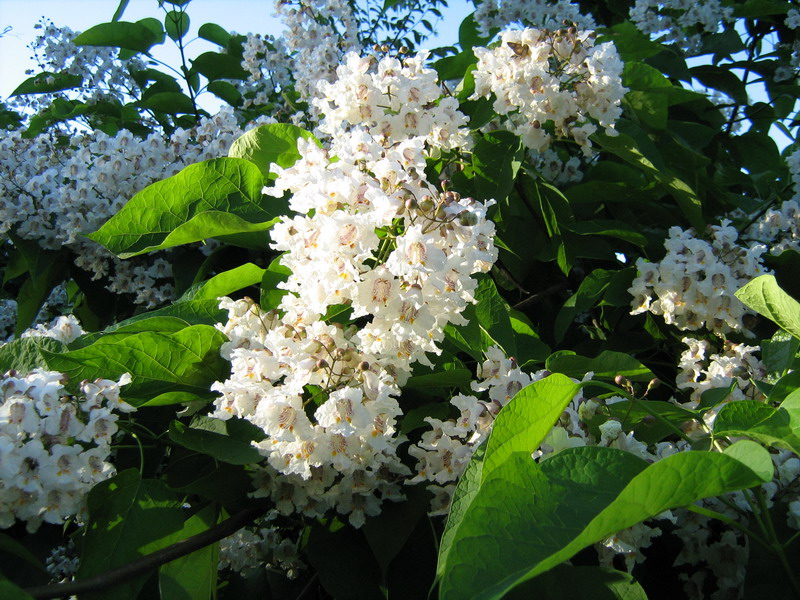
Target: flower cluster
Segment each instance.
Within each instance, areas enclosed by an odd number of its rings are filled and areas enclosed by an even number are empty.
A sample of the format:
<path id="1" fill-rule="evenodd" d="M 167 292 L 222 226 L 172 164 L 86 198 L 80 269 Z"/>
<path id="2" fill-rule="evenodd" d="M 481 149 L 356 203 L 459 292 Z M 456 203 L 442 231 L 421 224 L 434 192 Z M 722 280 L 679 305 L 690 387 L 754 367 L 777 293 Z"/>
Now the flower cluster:
<path id="1" fill-rule="evenodd" d="M 800 205 L 797 200 L 800 196 L 796 194 L 794 199 L 784 201 L 778 209 L 769 209 L 754 222 L 743 234 L 743 239 L 757 241 L 768 245 L 771 254 L 777 256 L 788 250 L 800 251 Z"/>
<path id="2" fill-rule="evenodd" d="M 684 230 L 677 226 L 670 228 L 668 238 L 664 244 L 667 254 L 659 263 L 651 263 L 641 258 L 636 263 L 639 272 L 628 291 L 633 297 L 631 315 L 646 312 L 664 316 L 666 322 L 684 330 L 697 330 L 704 327 L 715 333 L 748 332 L 743 319 L 752 314 L 733 294 L 750 280 L 767 272 L 760 262 L 760 257 L 767 249 L 764 244 L 752 243 L 748 248 L 737 244 L 738 232 L 724 219 L 720 226 L 711 226 L 710 241 L 695 236 L 693 230 Z"/>
<path id="3" fill-rule="evenodd" d="M 409 473 L 395 453 L 401 440 L 395 425 L 402 412 L 396 399 L 415 362 L 429 363 L 426 352 L 438 353 L 447 323 L 463 323 L 462 310 L 473 300 L 474 274 L 487 271 L 497 257 L 493 243 L 494 225 L 486 219 L 487 206 L 450 190 L 441 192 L 425 175 L 426 157 L 442 137 L 418 137 L 416 127 L 383 128 L 378 113 L 371 127 L 354 127 L 334 103 L 323 108 L 332 112 L 320 127 L 333 135 L 328 150 L 311 140 L 299 140 L 300 159 L 290 168 L 274 167 L 276 180 L 265 192 L 279 197 L 291 192 L 289 207 L 296 216 L 285 217 L 271 229 L 274 249 L 284 252 L 280 263 L 292 272 L 280 286 L 287 291 L 275 311 L 265 312 L 249 300 L 222 300 L 230 318 L 222 328 L 230 340 L 221 351 L 233 365 L 230 379 L 213 387 L 223 395 L 216 402 L 215 417 L 245 417 L 265 431 L 266 439 L 256 445 L 267 459 L 257 493 L 270 496 L 282 514 L 321 515 L 333 507 L 359 527 L 367 515 L 378 514 L 381 500 L 401 498 L 397 480 Z M 434 83 L 418 57 L 404 64 L 385 61 L 380 83 L 421 97 L 414 113 L 425 123 L 432 122 L 428 111 L 441 115 L 423 96 Z M 363 327 L 345 327 L 325 315 L 349 310 L 351 319 L 365 319 Z M 339 76 L 369 81 L 371 76 L 358 69 L 340 71 Z M 342 83 L 339 90 L 359 90 Z M 361 64 L 356 56 L 348 64 Z"/>
<path id="4" fill-rule="evenodd" d="M 596 24 L 591 15 L 585 15 L 581 14 L 579 5 L 568 0 L 482 0 L 476 7 L 474 18 L 482 35 L 488 36 L 493 29 L 503 29 L 510 25 L 535 27 L 549 29 L 557 29 L 566 21 L 573 23 L 581 29 L 596 29 Z"/>
<path id="5" fill-rule="evenodd" d="M 602 126 L 608 135 L 615 135 L 614 125 L 622 111 L 620 104 L 627 89 L 622 86 L 621 77 L 623 65 L 613 43 L 594 44 L 594 32 L 576 29 L 575 25 L 557 30 L 531 29 L 503 32 L 500 45 L 493 49 L 474 48 L 478 63 L 474 72 L 475 86 L 474 98 L 494 96 L 494 111 L 501 117 L 500 125 L 520 136 L 526 147 L 540 152 L 546 150 L 555 138 L 573 138 L 588 156 L 591 152 L 590 136 Z"/>
<path id="6" fill-rule="evenodd" d="M 344 53 L 359 49 L 358 24 L 350 4 L 345 0 L 278 0 L 275 5 L 277 15 L 281 17 L 288 30 L 282 35 L 283 45 L 291 54 L 292 62 L 291 71 L 294 78 L 296 90 L 305 101 L 314 97 L 317 83 L 321 81 L 332 81 L 335 77 L 335 70 Z"/>
<path id="7" fill-rule="evenodd" d="M 394 480 L 406 471 L 396 456 L 396 418 L 402 413 L 395 397 L 399 392 L 388 375 L 372 357 L 359 352 L 351 331 L 346 331 L 341 325 L 315 320 L 308 323 L 279 316 L 275 311 L 266 313 L 250 300 L 224 300 L 221 305 L 229 310 L 229 320 L 222 330 L 231 340 L 222 346 L 222 355 L 233 363 L 231 378 L 212 387 L 223 395 L 215 402 L 215 417 L 225 419 L 233 416 L 247 419 L 262 429 L 267 437 L 256 445 L 269 462 L 259 477 L 257 494 L 271 497 L 282 514 L 300 513 L 320 515 L 333 506 L 359 527 L 367 514 L 375 514 L 380 504 L 373 491 L 396 495 Z"/>
<path id="8" fill-rule="evenodd" d="M 456 480 L 463 472 L 477 447 L 486 440 L 498 413 L 522 388 L 544 376 L 545 372 L 541 371 L 531 376 L 523 372 L 513 359 L 507 358 L 500 348 L 493 346 L 486 350 L 486 359 L 478 369 L 479 381 L 473 381 L 471 386 L 476 393 L 487 396 L 485 400 L 481 400 L 475 395 L 459 394 L 450 399 L 450 404 L 459 410 L 459 417 L 445 421 L 431 417 L 425 419 L 432 428 L 423 434 L 419 443 L 409 448 L 409 454 L 417 459 L 416 474 L 408 483 L 427 482 L 435 483 L 428 488 L 434 494 L 431 506 L 431 514 L 447 514 Z"/>
<path id="9" fill-rule="evenodd" d="M 129 101 L 132 91 L 140 89 L 131 75 L 132 72 L 147 69 L 145 63 L 138 57 L 131 57 L 122 62 L 119 58 L 119 49 L 110 47 L 88 46 L 77 46 L 73 40 L 80 34 L 67 27 L 57 27 L 50 21 L 44 19 L 35 27 L 42 31 L 29 46 L 41 71 L 54 74 L 79 76 L 84 79 L 80 87 L 69 91 L 68 95 L 86 103 L 95 103 L 102 100 L 124 103 Z M 49 107 L 55 96 L 63 96 L 65 92 L 30 94 L 15 96 L 9 99 L 9 105 L 16 109 L 38 110 Z"/>
<path id="10" fill-rule="evenodd" d="M 462 148 L 469 146 L 467 117 L 458 110 L 458 100 L 451 96 L 444 96 L 435 71 L 424 66 L 429 53 L 425 51 L 402 60 L 387 56 L 376 62 L 375 57 L 363 56 L 353 52 L 346 55 L 336 72 L 337 78 L 333 83 L 321 81 L 318 87 L 318 97 L 312 101 L 323 117 L 319 130 L 324 134 L 335 135 L 344 127 L 362 126 L 383 142 L 421 136 L 430 147 L 445 149 Z"/>
<path id="11" fill-rule="evenodd" d="M 246 576 L 265 569 L 278 569 L 286 574 L 289 579 L 293 579 L 304 566 L 299 557 L 298 542 L 282 537 L 280 529 L 273 527 L 254 527 L 241 528 L 234 534 L 220 541 L 219 565 L 220 569 L 230 569 Z"/>
<path id="12" fill-rule="evenodd" d="M 42 522 L 59 524 L 82 511 L 86 495 L 93 485 L 112 476 L 115 470 L 109 461 L 111 439 L 117 431 L 118 415 L 111 411 L 129 412 L 135 409 L 120 398 L 120 387 L 131 381 L 129 376 L 124 376 L 117 382 L 103 379 L 82 383 L 80 398 L 69 396 L 64 389 L 64 377 L 61 373 L 37 369 L 23 376 L 11 370 L 0 378 L 2 401 L 0 405 L 0 528 L 12 527 L 16 519 L 27 521 L 28 530 L 35 531 Z"/>
<path id="13" fill-rule="evenodd" d="M 730 23 L 734 21 L 734 8 L 718 0 L 637 0 L 630 11 L 630 18 L 643 33 L 663 38 L 663 43 L 678 45 L 688 51 L 698 50 L 703 40 L 703 34 L 716 33 L 722 23 Z"/>
<path id="14" fill-rule="evenodd" d="M 243 44 L 243 59 L 241 63 L 242 68 L 249 73 L 247 81 L 235 80 L 231 81 L 242 95 L 243 100 L 242 109 L 269 105 L 274 99 L 275 93 L 287 89 L 291 84 L 291 68 L 289 55 L 283 39 L 257 34 L 248 34 Z"/>
<path id="15" fill-rule="evenodd" d="M 726 342 L 724 352 L 707 355 L 711 347 L 710 341 L 691 338 L 683 338 L 682 342 L 689 347 L 681 354 L 679 364 L 680 372 L 677 378 L 677 388 L 683 390 L 691 390 L 690 400 L 681 405 L 692 410 L 700 403 L 703 393 L 712 389 L 731 389 L 730 394 L 726 397 L 725 402 L 752 399 L 761 395 L 752 381 L 766 378 L 766 368 L 755 355 L 761 349 L 757 346 L 751 346 Z M 719 405 L 712 411 L 714 415 L 723 406 Z"/>

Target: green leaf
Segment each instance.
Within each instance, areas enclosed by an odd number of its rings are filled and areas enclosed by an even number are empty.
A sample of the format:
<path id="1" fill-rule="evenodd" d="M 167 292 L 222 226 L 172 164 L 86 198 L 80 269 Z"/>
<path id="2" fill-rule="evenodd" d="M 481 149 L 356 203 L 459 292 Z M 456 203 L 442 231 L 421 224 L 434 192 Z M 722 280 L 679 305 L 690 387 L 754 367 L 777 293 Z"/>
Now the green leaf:
<path id="1" fill-rule="evenodd" d="M 166 13 L 164 20 L 164 27 L 167 34 L 173 40 L 177 41 L 185 36 L 189 29 L 190 23 L 190 19 L 188 14 L 182 11 L 173 10 Z"/>
<path id="2" fill-rule="evenodd" d="M 463 387 L 468 386 L 472 378 L 472 372 L 467 369 L 452 369 L 424 375 L 413 376 L 405 383 L 404 388 L 420 388 L 424 389 L 435 388 L 442 388 Z"/>
<path id="3" fill-rule="evenodd" d="M 472 160 L 472 167 L 474 171 L 473 185 L 475 189 L 476 199 L 483 201 L 493 199 L 499 202 L 508 196 L 512 189 L 524 155 L 524 149 L 519 138 L 510 132 L 502 131 L 495 131 L 484 134 L 478 138 L 473 149 Z"/>
<path id="4" fill-rule="evenodd" d="M 566 598 L 601 600 L 648 600 L 644 590 L 629 573 L 619 571 L 609 568 L 593 566 L 582 566 L 560 565 L 551 570 L 514 588 L 505 598 L 509 600 L 527 600 L 531 598 L 538 600 L 562 600 Z"/>
<path id="5" fill-rule="evenodd" d="M 220 81 L 212 81 L 208 83 L 207 90 L 234 107 L 239 106 L 242 102 L 242 95 L 234 85 L 226 81 Z"/>
<path id="6" fill-rule="evenodd" d="M 780 0 L 748 0 L 742 4 L 736 4 L 734 7 L 734 16 L 738 18 L 756 18 L 771 15 L 780 15 L 785 14 L 793 6 L 791 3 Z"/>
<path id="7" fill-rule="evenodd" d="M 462 50 L 470 50 L 477 46 L 486 46 L 491 40 L 491 36 L 482 36 L 479 31 L 479 27 L 473 12 L 465 18 L 459 26 L 458 35 L 458 42 Z"/>
<path id="8" fill-rule="evenodd" d="M 641 247 L 647 246 L 648 240 L 638 229 L 620 221 L 606 220 L 593 220 L 573 223 L 562 224 L 563 228 L 581 235 L 601 235 L 615 238 L 626 241 Z"/>
<path id="9" fill-rule="evenodd" d="M 262 280 L 266 271 L 252 263 L 247 263 L 219 274 L 206 281 L 197 284 L 185 292 L 181 298 L 182 301 L 193 300 L 215 300 L 220 297 L 227 296 L 248 286 L 259 284 Z"/>
<path id="10" fill-rule="evenodd" d="M 690 69 L 692 76 L 701 82 L 704 86 L 718 90 L 726 94 L 735 102 L 741 104 L 748 104 L 748 99 L 746 87 L 742 79 L 728 69 L 723 67 L 712 65 L 699 65 Z"/>
<path id="11" fill-rule="evenodd" d="M 291 270 L 280 263 L 280 256 L 274 259 L 264 273 L 261 284 L 261 291 L 260 304 L 261 308 L 267 311 L 272 310 L 278 307 L 283 297 L 288 291 L 277 287 L 279 283 L 286 282 L 291 274 Z"/>
<path id="12" fill-rule="evenodd" d="M 42 563 L 30 550 L 7 534 L 0 533 L 0 553 L 11 554 L 23 560 L 27 563 L 31 565 L 42 574 L 49 575 L 49 573 Z M 1 593 L 0 597 L 5 598 Z"/>
<path id="13" fill-rule="evenodd" d="M 772 402 L 779 402 L 784 400 L 797 389 L 800 388 L 800 371 L 791 371 L 782 377 L 773 385 L 769 391 L 769 400 Z M 757 381 L 756 384 L 761 383 Z"/>
<path id="14" fill-rule="evenodd" d="M 418 522 L 425 517 L 430 505 L 429 495 L 421 486 L 410 486 L 405 490 L 406 500 L 399 503 L 386 503 L 377 517 L 369 518 L 363 527 L 363 531 L 374 556 L 380 567 L 382 577 L 385 582 L 388 571 L 393 559 L 400 553 Z"/>
<path id="15" fill-rule="evenodd" d="M 93 380 L 99 377 L 117 379 L 124 373 L 130 373 L 133 381 L 125 390 L 126 398 L 145 398 L 170 391 L 206 392 L 214 381 L 225 379 L 229 373 L 229 364 L 219 356 L 219 347 L 228 338 L 219 331 L 209 325 L 192 325 L 174 333 L 154 332 L 147 331 L 133 334 L 107 334 L 88 346 L 61 354 L 45 353 L 49 368 L 66 373 L 74 381 Z"/>
<path id="16" fill-rule="evenodd" d="M 762 315 L 768 318 L 795 337 L 800 339 L 800 304 L 781 289 L 773 275 L 762 275 L 752 280 L 735 292 L 736 297 L 747 306 Z"/>
<path id="17" fill-rule="evenodd" d="M 33 596 L 31 596 L 21 588 L 9 581 L 5 580 L 0 580 L 0 597 L 6 600 L 33 600 Z"/>
<path id="18" fill-rule="evenodd" d="M 328 527 L 316 521 L 311 526 L 306 551 L 309 563 L 319 578 L 319 582 L 327 593 L 338 600 L 386 600 L 380 589 L 382 582 L 380 567 L 375 558 L 362 530 L 343 525 L 336 519 Z"/>
<path id="19" fill-rule="evenodd" d="M 632 22 L 627 21 L 617 24 L 610 28 L 610 35 L 599 37 L 596 43 L 601 43 L 609 40 L 613 42 L 621 58 L 625 63 L 642 60 L 658 54 L 664 51 L 664 46 L 650 40 L 649 36 L 643 34 Z"/>
<path id="20" fill-rule="evenodd" d="M 161 566 L 159 570 L 159 582 L 160 600 L 208 600 L 216 596 L 217 576 L 219 568 L 219 543 L 213 543 L 192 553 Z M 172 536 L 168 543 L 172 544 L 206 531 L 216 523 L 217 511 L 214 505 L 210 504 L 185 521 L 183 529 Z"/>
<path id="21" fill-rule="evenodd" d="M 440 542 L 437 572 L 438 578 L 442 578 L 451 566 L 449 557 L 454 541 L 461 536 L 460 528 L 474 501 L 482 488 L 481 483 L 489 472 L 515 453 L 531 461 L 530 455 L 542 442 L 564 410 L 581 388 L 564 376 L 555 374 L 526 386 L 500 412 L 494 425 L 490 444 L 484 444 L 476 450 L 465 471 L 460 478 L 453 496 L 447 523 Z M 492 452 L 499 453 L 487 463 Z M 492 437 L 498 438 L 492 443 Z"/>
<path id="22" fill-rule="evenodd" d="M 214 52 L 205 52 L 192 61 L 192 68 L 210 80 L 223 79 L 232 79 L 245 80 L 249 77 L 249 73 L 242 68 L 240 59 L 229 54 L 225 54 Z"/>
<path id="23" fill-rule="evenodd" d="M 580 550 L 617 532 L 672 508 L 688 505 L 699 499 L 758 485 L 765 481 L 763 467 L 770 459 L 766 450 L 755 445 L 733 452 L 738 458 L 723 453 L 694 451 L 675 454 L 651 465 L 634 455 L 621 450 L 592 446 L 566 449 L 537 464 L 522 452 L 515 454 L 484 476 L 481 486 L 460 518 L 460 525 L 452 544 L 440 584 L 440 599 L 498 599 L 519 583 L 532 578 L 567 560 Z"/>
<path id="24" fill-rule="evenodd" d="M 719 436 L 745 436 L 768 445 L 774 445 L 791 451 L 797 454 L 800 452 L 800 394 L 796 392 L 787 397 L 778 409 L 761 402 L 745 400 L 730 403 L 720 410 L 714 422 L 714 435 Z"/>
<path id="25" fill-rule="evenodd" d="M 770 340 L 762 340 L 761 344 L 762 354 L 762 361 L 767 370 L 770 375 L 782 376 L 792 367 L 800 347 L 800 339 L 793 336 L 784 330 L 777 330 Z"/>
<path id="26" fill-rule="evenodd" d="M 200 300 L 178 301 L 167 307 L 135 316 L 108 327 L 104 332 L 111 333 L 122 327 L 147 319 L 165 316 L 178 318 L 190 325 L 214 325 L 226 320 L 227 312 L 219 307 L 219 302 L 215 299 L 212 300 Z"/>
<path id="27" fill-rule="evenodd" d="M 210 41 L 224 48 L 226 48 L 232 37 L 230 33 L 219 25 L 212 23 L 205 23 L 198 29 L 198 36 L 203 39 Z"/>
<path id="28" fill-rule="evenodd" d="M 238 439 L 217 432 L 189 427 L 178 421 L 173 421 L 169 430 L 170 440 L 188 449 L 211 456 L 223 462 L 236 465 L 252 464 L 261 462 L 264 458 L 256 448 L 247 440 Z M 219 419 L 221 424 L 225 423 Z"/>
<path id="29" fill-rule="evenodd" d="M 63 90 L 76 88 L 81 86 L 83 82 L 82 76 L 68 73 L 61 73 L 43 72 L 27 79 L 14 90 L 10 95 L 12 96 L 41 93 L 50 93 Z"/>
<path id="30" fill-rule="evenodd" d="M 614 273 L 603 269 L 596 269 L 582 281 L 577 291 L 566 301 L 556 317 L 554 324 L 555 341 L 560 342 L 571 324 L 578 315 L 595 305 L 605 292 Z"/>
<path id="31" fill-rule="evenodd" d="M 641 122 L 654 129 L 661 130 L 666 128 L 668 113 L 668 100 L 666 96 L 659 93 L 647 92 L 636 90 L 627 91 L 623 101 L 636 113 Z"/>
<path id="32" fill-rule="evenodd" d="M 520 367 L 523 368 L 531 364 L 539 364 L 544 362 L 551 352 L 550 348 L 543 342 L 539 338 L 528 319 L 521 313 L 512 308 L 509 311 L 511 326 L 515 334 L 517 350 L 516 358 Z"/>
<path id="33" fill-rule="evenodd" d="M 146 53 L 153 46 L 162 42 L 163 38 L 146 25 L 139 22 L 135 23 L 122 21 L 98 24 L 81 33 L 75 38 L 74 43 L 79 46 L 83 45 L 92 46 L 115 47 Z"/>
<path id="34" fill-rule="evenodd" d="M 234 141 L 229 152 L 229 156 L 250 161 L 258 167 L 265 178 L 269 175 L 270 167 L 273 163 L 285 168 L 292 166 L 301 156 L 297 148 L 299 139 L 313 140 L 320 147 L 320 142 L 313 134 L 294 125 L 281 123 L 258 126 L 250 130 Z"/>
<path id="35" fill-rule="evenodd" d="M 508 305 L 498 292 L 494 282 L 490 277 L 481 280 L 475 292 L 475 298 L 478 302 L 475 306 L 475 315 L 482 334 L 488 339 L 490 345 L 495 344 L 501 347 L 507 356 L 515 356 L 517 352 L 514 332 L 510 321 Z"/>
<path id="36" fill-rule="evenodd" d="M 120 0 L 119 4 L 112 17 L 112 22 L 118 22 L 121 18 L 128 5 L 131 0 Z"/>
<path id="37" fill-rule="evenodd" d="M 13 241 L 14 246 L 21 256 L 29 274 L 28 278 L 24 281 L 17 295 L 17 320 L 15 328 L 15 335 L 20 336 L 34 321 L 39 311 L 55 286 L 63 280 L 67 273 L 67 262 L 68 254 L 64 251 L 59 252 L 43 249 L 38 243 L 20 238 L 9 232 L 8 237 Z"/>
<path id="38" fill-rule="evenodd" d="M 548 371 L 561 373 L 580 380 L 588 372 L 594 372 L 594 377 L 598 379 L 608 379 L 613 380 L 618 374 L 634 381 L 649 381 L 655 377 L 651 371 L 631 355 L 618 352 L 605 350 L 595 358 L 580 356 L 570 351 L 559 351 L 550 356 L 545 364 Z"/>
<path id="39" fill-rule="evenodd" d="M 531 383 L 516 394 L 509 404 L 503 408 L 495 421 L 483 463 L 483 480 L 498 466 L 515 454 L 530 457 L 549 433 L 564 410 L 580 390 L 580 386 L 569 378 L 559 374 L 553 374 L 541 380 Z"/>
<path id="40" fill-rule="evenodd" d="M 129 469 L 95 486 L 88 495 L 89 516 L 84 537 L 80 565 L 76 575 L 78 580 L 87 578 L 107 572 L 168 545 L 172 535 L 183 528 L 184 522 L 180 500 L 160 481 L 142 480 L 135 469 Z M 87 593 L 81 597 L 89 600 L 113 598 L 117 600 L 135 599 L 149 574 L 126 581 L 94 593 Z"/>
<path id="41" fill-rule="evenodd" d="M 665 424 L 662 419 L 680 428 L 686 422 L 697 418 L 696 413 L 666 401 L 639 400 L 633 402 L 625 400 L 608 404 L 607 408 L 611 417 L 620 421 L 627 432 L 628 428 L 634 432 L 636 439 L 648 444 L 654 444 L 662 440 L 667 436 L 674 434 L 674 429 Z M 652 414 L 658 415 L 661 419 L 653 419 Z"/>
<path id="42" fill-rule="evenodd" d="M 282 211 L 281 201 L 262 199 L 263 179 L 257 167 L 248 161 L 236 158 L 220 158 L 188 166 L 179 173 L 165 180 L 152 184 L 137 194 L 115 215 L 96 232 L 88 236 L 121 257 L 125 258 L 159 249 L 218 236 L 244 232 L 262 232 L 267 230 Z"/>
<path id="43" fill-rule="evenodd" d="M 626 162 L 639 168 L 662 184 L 675 199 L 683 214 L 694 228 L 702 230 L 705 224 L 702 213 L 702 203 L 692 188 L 678 177 L 668 172 L 662 172 L 644 155 L 634 139 L 628 135 L 621 133 L 619 135 L 611 137 L 604 134 L 597 134 L 593 137 L 602 148 L 617 156 Z"/>
<path id="44" fill-rule="evenodd" d="M 181 92 L 171 92 L 161 92 L 150 95 L 138 102 L 138 106 L 144 109 L 148 109 L 174 115 L 179 114 L 194 114 L 197 109 L 191 98 Z"/>
<path id="45" fill-rule="evenodd" d="M 57 340 L 45 337 L 28 337 L 14 340 L 0 347 L 0 372 L 5 372 L 12 369 L 22 373 L 27 373 L 36 368 L 48 368 L 44 351 L 51 353 L 58 353 L 63 351 L 65 345 Z"/>

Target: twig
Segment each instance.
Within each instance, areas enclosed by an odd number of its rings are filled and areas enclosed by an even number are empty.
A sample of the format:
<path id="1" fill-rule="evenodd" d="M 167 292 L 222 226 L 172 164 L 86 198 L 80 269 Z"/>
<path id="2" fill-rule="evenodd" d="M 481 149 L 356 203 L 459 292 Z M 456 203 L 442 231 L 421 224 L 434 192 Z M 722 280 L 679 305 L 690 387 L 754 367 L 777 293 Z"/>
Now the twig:
<path id="1" fill-rule="evenodd" d="M 265 506 L 247 508 L 209 529 L 172 545 L 142 557 L 132 562 L 107 572 L 85 579 L 64 583 L 24 589 L 27 594 L 36 599 L 54 599 L 103 590 L 141 575 L 172 561 L 178 559 L 228 536 L 254 521 L 269 509 Z"/>

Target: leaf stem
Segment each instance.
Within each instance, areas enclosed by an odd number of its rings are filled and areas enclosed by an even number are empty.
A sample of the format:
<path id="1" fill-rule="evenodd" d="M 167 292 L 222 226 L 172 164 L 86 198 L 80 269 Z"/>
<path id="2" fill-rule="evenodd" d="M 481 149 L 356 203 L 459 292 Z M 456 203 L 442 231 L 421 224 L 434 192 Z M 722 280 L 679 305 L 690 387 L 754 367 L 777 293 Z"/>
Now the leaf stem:
<path id="1" fill-rule="evenodd" d="M 800 583 L 795 576 L 792 566 L 790 565 L 785 553 L 785 547 L 778 539 L 767 503 L 763 488 L 759 487 L 752 492 L 756 499 L 766 527 L 771 551 L 776 555 L 797 598 L 800 598 Z"/>

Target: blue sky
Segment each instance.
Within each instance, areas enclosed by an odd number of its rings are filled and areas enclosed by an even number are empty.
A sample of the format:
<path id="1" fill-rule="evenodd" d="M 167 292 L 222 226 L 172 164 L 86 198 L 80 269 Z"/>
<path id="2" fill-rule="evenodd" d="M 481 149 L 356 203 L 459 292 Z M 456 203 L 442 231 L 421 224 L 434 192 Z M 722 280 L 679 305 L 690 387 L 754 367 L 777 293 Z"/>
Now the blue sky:
<path id="1" fill-rule="evenodd" d="M 30 59 L 31 52 L 26 46 L 36 37 L 34 26 L 41 17 L 47 17 L 59 26 L 66 26 L 76 31 L 82 31 L 93 25 L 111 20 L 119 0 L 0 0 L 0 32 L 7 27 L 12 27 L 0 40 L 0 98 L 5 98 L 26 78 L 25 70 L 36 66 Z M 187 10 L 191 20 L 191 39 L 203 23 L 212 22 L 239 33 L 278 34 L 283 26 L 273 16 L 273 0 L 193 0 Z M 449 8 L 444 11 L 445 18 L 439 25 L 439 37 L 425 45 L 431 47 L 455 43 L 459 24 L 472 10 L 472 5 L 465 0 L 449 0 Z M 122 19 L 132 21 L 150 16 L 159 18 L 164 15 L 156 0 L 130 0 Z M 158 58 L 174 65 L 179 64 L 179 54 L 170 39 L 153 53 Z M 216 47 L 202 40 L 196 40 L 187 50 L 192 57 Z"/>

